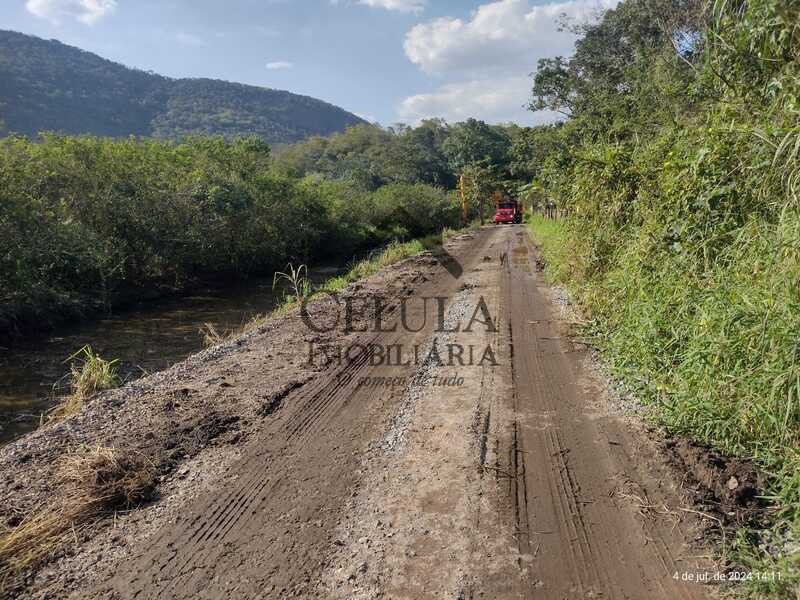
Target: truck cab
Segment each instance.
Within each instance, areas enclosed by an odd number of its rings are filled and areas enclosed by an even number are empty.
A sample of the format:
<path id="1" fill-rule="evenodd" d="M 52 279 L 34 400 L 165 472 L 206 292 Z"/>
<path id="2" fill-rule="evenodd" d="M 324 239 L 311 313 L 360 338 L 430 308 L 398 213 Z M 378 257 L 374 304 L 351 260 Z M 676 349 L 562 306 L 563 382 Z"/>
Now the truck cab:
<path id="1" fill-rule="evenodd" d="M 518 223 L 522 223 L 522 208 L 521 203 L 516 200 L 508 198 L 504 198 L 496 203 L 496 210 L 493 223 L 498 224 L 508 223 L 506 224 Z"/>

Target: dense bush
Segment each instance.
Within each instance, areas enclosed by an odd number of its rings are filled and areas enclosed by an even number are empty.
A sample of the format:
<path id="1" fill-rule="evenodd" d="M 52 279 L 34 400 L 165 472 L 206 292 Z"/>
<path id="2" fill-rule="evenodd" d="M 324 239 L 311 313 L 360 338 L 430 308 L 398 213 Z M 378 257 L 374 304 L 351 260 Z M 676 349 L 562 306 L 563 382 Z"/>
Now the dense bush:
<path id="1" fill-rule="evenodd" d="M 343 132 L 326 137 L 316 137 L 282 148 L 276 155 L 276 166 L 285 173 L 297 177 L 312 174 L 320 174 L 330 179 L 352 181 L 368 189 L 374 189 L 390 183 L 425 184 L 454 189 L 460 176 L 467 168 L 479 166 L 507 179 L 515 174 L 508 148 L 524 129 L 511 125 L 490 125 L 474 119 L 451 124 L 435 119 L 424 121 L 416 127 L 398 126 L 384 130 L 372 125 L 356 125 Z"/>
<path id="2" fill-rule="evenodd" d="M 271 164 L 269 147 L 256 139 L 193 138 L 179 144 L 145 139 L 112 140 L 99 138 L 46 135 L 36 143 L 20 137 L 0 141 L 0 327 L 6 331 L 16 324 L 40 324 L 60 315 L 78 315 L 168 290 L 181 289 L 197 277 L 212 275 L 244 276 L 285 266 L 288 261 L 303 262 L 346 256 L 391 238 L 423 235 L 456 225 L 452 194 L 430 186 L 397 184 L 371 193 L 348 181 L 333 182 L 311 177 L 300 179 L 275 172 Z"/>

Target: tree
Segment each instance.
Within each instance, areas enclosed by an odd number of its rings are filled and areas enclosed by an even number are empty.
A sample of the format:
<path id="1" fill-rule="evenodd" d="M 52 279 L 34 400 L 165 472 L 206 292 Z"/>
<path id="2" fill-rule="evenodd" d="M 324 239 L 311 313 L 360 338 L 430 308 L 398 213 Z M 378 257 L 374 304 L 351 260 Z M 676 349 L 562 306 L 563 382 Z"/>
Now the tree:
<path id="1" fill-rule="evenodd" d="M 485 166 L 494 165 L 503 169 L 508 163 L 508 148 L 510 140 L 501 128 L 490 126 L 484 122 L 471 118 L 466 121 L 451 126 L 442 147 L 443 153 L 448 159 L 451 168 L 454 172 L 461 173 L 467 166 L 481 165 Z"/>
<path id="2" fill-rule="evenodd" d="M 690 97 L 686 90 L 694 77 L 694 62 L 699 60 L 702 49 L 702 14 L 697 0 L 639 0 L 620 3 L 616 9 L 609 10 L 598 21 L 569 26 L 581 38 L 576 42 L 574 55 L 568 59 L 560 57 L 540 59 L 534 79 L 533 97 L 529 107 L 533 110 L 552 110 L 577 119 L 586 133 L 625 137 L 642 127 L 655 126 L 664 119 L 674 119 L 686 110 Z M 664 75 L 653 76 L 654 69 Z"/>
<path id="3" fill-rule="evenodd" d="M 441 120 L 425 120 L 418 127 L 405 130 L 396 142 L 396 161 L 401 167 L 405 178 L 400 179 L 412 183 L 423 183 L 448 188 L 452 188 L 455 184 L 455 178 L 442 147 L 448 135 L 448 126 Z"/>

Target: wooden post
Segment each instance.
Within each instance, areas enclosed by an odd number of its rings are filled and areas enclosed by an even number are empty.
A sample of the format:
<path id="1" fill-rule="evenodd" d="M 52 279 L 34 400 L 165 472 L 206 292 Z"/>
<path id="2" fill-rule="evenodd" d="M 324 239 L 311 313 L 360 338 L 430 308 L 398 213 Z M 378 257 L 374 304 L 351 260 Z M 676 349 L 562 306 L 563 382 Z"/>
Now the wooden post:
<path id="1" fill-rule="evenodd" d="M 462 226 L 466 226 L 468 218 L 468 205 L 465 190 L 465 177 L 463 173 L 459 176 L 459 186 L 461 197 L 461 214 Z"/>

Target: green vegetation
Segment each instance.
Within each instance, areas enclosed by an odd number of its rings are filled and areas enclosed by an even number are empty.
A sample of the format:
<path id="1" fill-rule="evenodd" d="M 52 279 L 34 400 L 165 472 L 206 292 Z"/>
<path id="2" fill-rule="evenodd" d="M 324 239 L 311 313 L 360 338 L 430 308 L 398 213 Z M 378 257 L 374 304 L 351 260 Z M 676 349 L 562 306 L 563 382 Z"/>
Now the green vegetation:
<path id="1" fill-rule="evenodd" d="M 455 188 L 459 175 L 470 169 L 479 169 L 483 177 L 498 186 L 519 177 L 508 150 L 525 130 L 515 125 L 490 125 L 474 119 L 452 124 L 436 119 L 430 119 L 413 128 L 401 124 L 387 130 L 367 125 L 359 125 L 327 138 L 315 137 L 282 149 L 276 154 L 276 166 L 289 175 L 300 177 L 311 174 L 319 174 L 328 179 L 356 181 L 366 188 L 373 189 L 391 183 L 421 183 L 448 188 Z"/>
<path id="2" fill-rule="evenodd" d="M 594 319 L 596 336 L 619 374 L 657 409 L 660 421 L 672 433 L 685 434 L 733 454 L 755 458 L 769 478 L 767 493 L 778 508 L 768 531 L 739 531 L 731 561 L 758 570 L 781 569 L 783 580 L 747 584 L 753 595 L 791 597 L 800 582 L 800 558 L 783 543 L 800 537 L 800 205 L 798 200 L 800 165 L 800 7 L 783 0 L 754 0 L 700 5 L 680 0 L 626 0 L 595 23 L 575 27 L 580 37 L 573 57 L 541 61 L 535 79 L 532 108 L 559 110 L 570 116 L 563 124 L 529 129 L 513 148 L 514 158 L 533 175 L 540 205 L 555 205 L 566 218 L 557 225 L 539 217 L 532 221 L 537 236 L 544 245 L 550 277 L 569 285 Z"/>
<path id="3" fill-rule="evenodd" d="M 288 92 L 208 79 L 173 79 L 129 68 L 54 40 L 49 41 L 10 31 L 0 32 L 0 133 L 14 132 L 34 136 L 43 131 L 121 137 L 132 135 L 178 139 L 186 135 L 222 135 L 228 138 L 255 135 L 270 143 L 290 143 L 314 135 L 327 135 L 364 121 L 354 115 L 322 101 Z"/>
<path id="4" fill-rule="evenodd" d="M 0 333 L 28 326 L 42 326 L 61 317 L 74 317 L 185 288 L 198 278 L 212 276 L 241 277 L 278 270 L 290 262 L 297 264 L 348 257 L 394 239 L 418 237 L 458 225 L 457 194 L 422 184 L 395 183 L 371 191 L 350 180 L 328 181 L 319 176 L 293 177 L 280 172 L 272 165 L 269 147 L 257 139 L 190 138 L 181 143 L 131 138 L 123 140 L 45 135 L 39 143 L 13 137 L 0 141 Z"/>
<path id="5" fill-rule="evenodd" d="M 441 244 L 439 235 L 432 235 L 425 238 L 403 243 L 396 241 L 392 242 L 380 252 L 366 259 L 361 260 L 352 265 L 346 274 L 328 280 L 321 288 L 320 292 L 336 292 L 350 283 L 377 273 L 380 269 L 396 263 L 436 247 Z"/>
<path id="6" fill-rule="evenodd" d="M 485 220 L 494 214 L 494 206 L 489 197 L 492 192 L 503 190 L 516 194 L 529 178 L 529 158 L 526 154 L 518 161 L 512 150 L 523 140 L 526 130 L 515 125 L 489 125 L 476 119 L 450 124 L 438 119 L 430 119 L 413 128 L 400 124 L 386 130 L 366 125 L 359 125 L 327 138 L 315 137 L 277 151 L 275 159 L 276 168 L 287 175 L 295 177 L 312 176 L 332 181 L 356 182 L 362 189 L 373 190 L 398 184 L 425 185 L 451 189 L 458 186 L 459 177 L 463 175 L 468 206 L 467 220 Z M 417 227 L 415 232 L 401 212 L 384 212 L 384 229 L 390 229 L 390 222 L 402 227 L 417 237 L 426 233 Z M 430 212 L 429 220 L 442 222 L 443 215 Z M 419 198 L 420 205 L 428 201 L 423 198 Z M 416 188 L 420 192 L 426 188 Z"/>
<path id="7" fill-rule="evenodd" d="M 306 265 L 301 265 L 296 268 L 290 262 L 285 271 L 275 272 L 273 276 L 273 290 L 277 286 L 278 282 L 283 282 L 288 285 L 292 296 L 297 303 L 302 303 L 311 294 L 311 284 L 308 275 L 308 270 Z"/>
<path id="8" fill-rule="evenodd" d="M 535 240 L 540 246 L 540 250 L 546 264 L 545 275 L 550 283 L 571 284 L 570 277 L 574 269 L 570 238 L 563 223 L 534 213 L 528 221 L 529 226 L 533 232 Z M 577 290 L 573 287 L 573 291 Z"/>
<path id="9" fill-rule="evenodd" d="M 0 336 L 35 326 L 46 327 L 59 321 L 186 289 L 198 280 L 211 277 L 239 278 L 275 272 L 287 265 L 348 258 L 393 241 L 421 238 L 462 224 L 460 195 L 454 188 L 463 173 L 469 205 L 468 221 L 494 210 L 486 195 L 499 187 L 513 188 L 525 168 L 513 163 L 508 151 L 525 130 L 512 125 L 494 126 L 472 119 L 454 125 L 431 119 L 414 128 L 399 125 L 389 130 L 357 123 L 345 131 L 282 147 L 276 156 L 261 138 L 183 137 L 178 141 L 131 137 L 116 139 L 43 133 L 35 141 L 18 135 L 0 139 Z M 210 344 L 221 337 L 220 333 L 205 329 Z M 19 34 L 0 35 L 0 71 L 2 67 L 2 41 Z M 209 94 L 222 98 L 227 92 L 222 87 Z M 84 52 L 74 59 L 97 60 Z M 21 36 L 35 46 L 41 42 Z"/>

